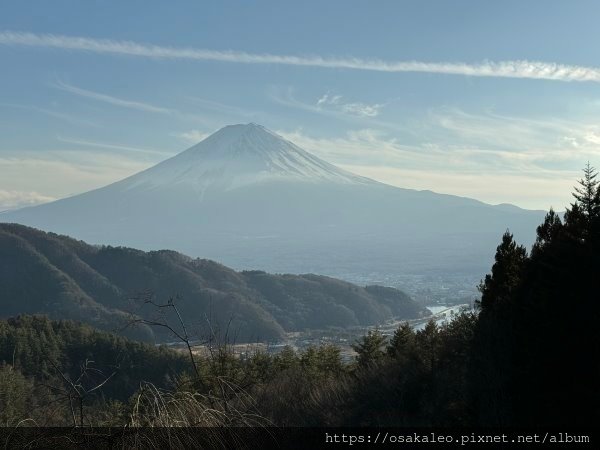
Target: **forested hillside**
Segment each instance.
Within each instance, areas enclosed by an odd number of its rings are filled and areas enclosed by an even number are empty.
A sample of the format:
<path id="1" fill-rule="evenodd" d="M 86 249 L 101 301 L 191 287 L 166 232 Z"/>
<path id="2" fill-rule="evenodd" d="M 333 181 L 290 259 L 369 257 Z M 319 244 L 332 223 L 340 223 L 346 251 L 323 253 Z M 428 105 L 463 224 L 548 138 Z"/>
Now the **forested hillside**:
<path id="1" fill-rule="evenodd" d="M 155 318 L 157 310 L 150 302 L 164 303 L 170 298 L 176 298 L 177 306 L 196 335 L 206 333 L 207 326 L 226 330 L 239 341 L 274 340 L 282 337 L 284 332 L 332 326 L 372 325 L 391 317 L 409 319 L 429 314 L 427 310 L 419 306 L 401 291 L 375 287 L 362 288 L 336 279 L 313 275 L 272 275 L 259 271 L 237 272 L 213 261 L 191 258 L 173 251 L 145 252 L 129 248 L 92 246 L 80 241 L 15 224 L 0 224 L 0 301 L 2 318 L 21 314 L 46 314 L 53 318 L 79 320 L 104 330 L 115 330 L 130 337 L 147 340 L 165 340 L 171 338 L 161 330 L 141 325 L 126 327 L 133 317 Z"/>
<path id="2" fill-rule="evenodd" d="M 173 387 L 178 378 L 191 368 L 190 362 L 180 354 L 166 348 L 133 341 L 104 332 L 98 331 L 89 326 L 68 321 L 52 321 L 45 317 L 35 316 L 21 316 L 0 321 L 0 425 L 14 426 L 24 419 L 33 419 L 37 425 L 72 424 L 74 410 L 79 410 L 80 404 L 89 419 L 110 421 L 114 402 L 126 402 L 139 389 L 141 380 L 161 388 Z"/>
<path id="3" fill-rule="evenodd" d="M 84 326 L 34 317 L 23 317 L 0 322 L 0 420 L 9 426 L 31 418 L 64 425 L 241 426 L 253 425 L 314 426 L 404 426 L 569 427 L 596 427 L 600 418 L 600 336 L 596 328 L 600 317 L 598 274 L 600 270 L 600 191 L 595 171 L 588 166 L 563 219 L 551 210 L 537 230 L 537 240 L 530 252 L 515 242 L 509 230 L 502 237 L 492 269 L 482 282 L 478 312 L 466 312 L 439 326 L 433 320 L 417 332 L 404 322 L 389 339 L 374 328 L 353 344 L 357 357 L 350 363 L 343 362 L 339 348 L 329 344 L 297 350 L 287 347 L 276 354 L 258 351 L 237 355 L 225 341 L 204 354 L 182 353 L 128 341 Z M 269 299 L 294 295 L 313 277 L 269 277 L 259 272 L 240 274 L 224 272 L 247 281 L 245 287 L 265 292 L 264 303 L 271 304 Z M 399 293 L 382 288 L 366 289 L 393 303 Z M 83 378 L 81 373 L 92 373 L 87 367 L 103 369 L 93 377 Z M 214 282 L 224 286 L 236 279 L 222 276 Z M 72 405 L 82 405 L 78 412 Z"/>
<path id="4" fill-rule="evenodd" d="M 491 272 L 481 284 L 481 311 L 475 336 L 473 365 L 478 369 L 470 380 L 475 410 L 482 423 L 497 425 L 512 423 L 530 425 L 597 424 L 600 419 L 600 334 L 598 330 L 600 318 L 600 191 L 596 171 L 588 165 L 574 193 L 574 202 L 566 209 L 563 219 L 551 209 L 537 231 L 537 239 L 530 252 L 514 241 L 510 233 L 506 233 L 497 249 L 496 259 Z"/>

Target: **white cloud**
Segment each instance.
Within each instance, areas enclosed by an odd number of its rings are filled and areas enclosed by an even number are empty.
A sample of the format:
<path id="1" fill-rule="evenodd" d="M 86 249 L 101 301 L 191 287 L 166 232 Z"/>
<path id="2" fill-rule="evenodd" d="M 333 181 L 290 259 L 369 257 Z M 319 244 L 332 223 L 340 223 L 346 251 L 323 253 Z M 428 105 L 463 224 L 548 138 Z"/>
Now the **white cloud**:
<path id="1" fill-rule="evenodd" d="M 376 59 L 323 57 L 319 56 L 308 56 L 259 54 L 236 51 L 222 51 L 205 49 L 168 47 L 133 42 L 60 35 L 5 31 L 0 33 L 0 44 L 7 45 L 53 48 L 91 52 L 103 54 L 113 54 L 162 59 L 181 59 L 251 64 L 274 64 L 386 72 L 412 72 L 431 73 L 485 77 L 499 77 L 554 80 L 563 81 L 583 81 L 600 82 L 600 68 L 538 61 L 516 60 L 494 62 L 489 60 L 478 63 L 452 62 L 393 61 Z"/>
<path id="2" fill-rule="evenodd" d="M 322 109 L 326 107 L 329 107 L 335 110 L 349 115 L 361 117 L 375 117 L 379 115 L 380 109 L 385 105 L 379 104 L 368 104 L 357 102 L 344 103 L 342 95 L 331 95 L 327 93 L 318 99 L 316 105 L 318 109 Z"/>
<path id="3" fill-rule="evenodd" d="M 339 104 L 342 98 L 342 96 L 338 95 L 332 96 L 327 93 L 317 100 L 317 106 L 326 105 L 335 105 Z"/>
<path id="4" fill-rule="evenodd" d="M 349 114 L 353 114 L 359 116 L 374 117 L 379 115 L 379 111 L 382 106 L 383 105 L 377 104 L 370 105 L 362 103 L 349 103 L 342 105 L 342 111 Z"/>
<path id="5" fill-rule="evenodd" d="M 54 85 L 55 87 L 64 91 L 80 96 L 122 107 L 132 109 L 148 112 L 164 114 L 171 114 L 175 111 L 169 109 L 137 101 L 127 100 L 104 94 L 84 89 L 58 81 Z"/>
<path id="6" fill-rule="evenodd" d="M 190 131 L 176 133 L 172 133 L 172 135 L 178 138 L 184 142 L 188 144 L 196 144 L 208 137 L 210 133 L 205 133 L 201 131 L 193 129 L 195 130 L 188 130 Z"/>
<path id="7" fill-rule="evenodd" d="M 491 203 L 512 203 L 524 207 L 539 209 L 546 209 L 551 206 L 561 210 L 571 202 L 570 193 L 575 182 L 580 176 L 580 169 L 588 158 L 592 161 L 600 159 L 599 149 L 591 145 L 587 150 L 568 148 L 555 143 L 551 135 L 547 141 L 539 140 L 534 148 L 527 148 L 529 136 L 525 133 L 519 152 L 466 142 L 447 144 L 445 138 L 435 141 L 427 141 L 414 145 L 404 145 L 401 140 L 374 129 L 351 130 L 344 136 L 329 138 L 318 138 L 305 134 L 301 129 L 293 131 L 278 131 L 281 135 L 320 157 L 349 171 L 400 187 L 416 189 L 427 189 L 439 192 L 475 198 Z M 570 128 L 570 134 L 579 140 L 586 135 L 586 128 Z M 503 136 L 502 121 L 498 121 L 496 136 Z M 543 129 L 550 128 L 549 124 L 541 122 L 537 125 Z M 515 127 L 519 119 L 514 118 L 510 125 Z M 493 127 L 488 123 L 490 133 Z"/>
<path id="8" fill-rule="evenodd" d="M 535 119 L 500 115 L 492 112 L 476 115 L 456 109 L 443 108 L 430 112 L 428 123 L 424 126 L 423 133 L 434 139 L 445 142 L 447 146 L 461 146 L 465 149 L 472 148 L 486 149 L 487 154 L 501 154 L 514 160 L 548 162 L 583 161 L 600 157 L 600 127 L 593 117 L 578 122 L 555 118 Z"/>
<path id="9" fill-rule="evenodd" d="M 28 206 L 31 206 L 56 200 L 56 198 L 38 193 L 38 192 L 33 191 L 0 190 L 0 211 Z"/>
<path id="10" fill-rule="evenodd" d="M 24 150 L 18 151 L 3 151 L 0 157 L 0 180 L 2 180 L 2 189 L 9 191 L 36 192 L 47 198 L 61 198 L 101 187 L 124 178 L 145 169 L 161 160 L 140 161 L 139 157 L 131 158 L 126 155 L 105 152 L 61 150 L 40 152 Z"/>
<path id="11" fill-rule="evenodd" d="M 341 167 L 352 172 L 392 185 L 420 190 L 431 190 L 442 193 L 475 198 L 491 204 L 510 203 L 526 208 L 546 210 L 552 207 L 557 210 L 563 210 L 572 200 L 570 196 L 575 179 L 580 174 L 566 171 L 555 173 L 550 176 L 532 176 L 532 174 L 515 172 L 515 173 L 466 172 L 448 171 L 437 169 L 404 169 L 400 167 L 376 166 L 342 165 Z"/>
<path id="12" fill-rule="evenodd" d="M 268 93 L 270 100 L 280 105 L 341 120 L 354 124 L 355 126 L 379 128 L 410 134 L 414 133 L 413 128 L 402 122 L 389 122 L 382 120 L 378 117 L 374 117 L 366 115 L 361 116 L 343 111 L 340 106 L 342 95 L 331 96 L 327 94 L 318 99 L 316 103 L 310 103 L 298 100 L 294 95 L 294 88 L 290 86 L 283 88 L 279 86 L 272 86 Z M 336 103 L 336 107 L 323 107 L 332 101 Z M 379 109 L 385 105 L 376 105 Z"/>

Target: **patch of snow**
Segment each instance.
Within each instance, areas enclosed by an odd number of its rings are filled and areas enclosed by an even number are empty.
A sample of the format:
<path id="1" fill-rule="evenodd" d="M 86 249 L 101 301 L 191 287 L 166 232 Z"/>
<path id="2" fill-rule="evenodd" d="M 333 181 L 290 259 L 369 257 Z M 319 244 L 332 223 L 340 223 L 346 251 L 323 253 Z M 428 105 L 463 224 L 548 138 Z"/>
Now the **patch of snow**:
<path id="1" fill-rule="evenodd" d="M 285 180 L 303 182 L 326 182 L 342 184 L 377 184 L 372 180 L 352 174 L 320 159 L 258 124 L 226 126 L 187 150 L 153 167 L 126 179 L 119 183 L 126 190 L 136 189 L 151 190 L 165 185 L 190 187 L 201 195 L 208 188 L 215 188 L 225 191 L 239 188 L 251 184 L 265 182 L 271 180 Z"/>

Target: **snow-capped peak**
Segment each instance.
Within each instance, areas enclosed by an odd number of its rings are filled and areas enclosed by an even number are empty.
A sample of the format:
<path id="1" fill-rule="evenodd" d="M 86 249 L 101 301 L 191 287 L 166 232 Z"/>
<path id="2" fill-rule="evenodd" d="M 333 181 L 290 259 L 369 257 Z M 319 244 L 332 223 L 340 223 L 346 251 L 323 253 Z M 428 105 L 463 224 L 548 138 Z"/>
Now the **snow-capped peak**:
<path id="1" fill-rule="evenodd" d="M 165 185 L 190 185 L 196 190 L 205 190 L 208 186 L 225 190 L 233 189 L 250 184 L 275 180 L 314 182 L 330 182 L 346 184 L 366 184 L 374 181 L 350 173 L 336 167 L 307 152 L 284 138 L 260 125 L 252 123 L 226 126 L 185 151 L 149 169 L 124 180 L 128 188 L 139 187 L 155 188 Z"/>

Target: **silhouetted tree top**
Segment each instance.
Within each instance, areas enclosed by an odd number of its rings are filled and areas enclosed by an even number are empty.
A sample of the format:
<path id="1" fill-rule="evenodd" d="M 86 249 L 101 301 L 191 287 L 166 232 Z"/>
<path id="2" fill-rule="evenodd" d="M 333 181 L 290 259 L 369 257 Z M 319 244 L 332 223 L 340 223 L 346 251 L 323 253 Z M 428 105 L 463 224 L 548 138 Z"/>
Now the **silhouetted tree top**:
<path id="1" fill-rule="evenodd" d="M 369 330 L 367 334 L 360 338 L 352 347 L 357 353 L 357 363 L 359 367 L 367 368 L 384 357 L 385 353 L 386 337 L 377 329 L 375 330 Z"/>
<path id="2" fill-rule="evenodd" d="M 387 350 L 388 355 L 398 358 L 408 356 L 408 354 L 414 350 L 415 342 L 415 333 L 409 323 L 407 322 L 401 324 L 395 332 L 390 340 Z"/>
<path id="3" fill-rule="evenodd" d="M 549 245 L 556 239 L 563 229 L 563 224 L 558 214 L 551 208 L 546 215 L 543 223 L 536 228 L 536 241 L 532 248 L 531 256 L 534 257 L 538 255 Z"/>
<path id="4" fill-rule="evenodd" d="M 481 306 L 471 359 L 470 380 L 473 407 L 479 422 L 486 425 L 532 425 L 597 424 L 600 417 L 600 392 L 597 381 L 600 370 L 600 334 L 596 331 L 600 320 L 600 284 L 597 277 L 600 272 L 600 188 L 596 170 L 588 163 L 583 170 L 583 176 L 573 193 L 575 200 L 566 210 L 562 221 L 552 209 L 537 230 L 537 238 L 529 259 L 524 248 L 514 242 L 512 235 L 505 233 L 498 248 L 492 271 L 481 284 Z"/>
<path id="5" fill-rule="evenodd" d="M 507 230 L 502 237 L 501 243 L 497 248 L 495 258 L 495 263 L 493 264 L 491 274 L 487 274 L 485 278 L 479 285 L 479 289 L 482 294 L 480 305 L 483 311 L 490 308 L 495 304 L 498 303 L 506 302 L 513 290 L 519 283 L 525 263 L 527 259 L 527 252 L 524 246 L 516 244 L 512 234 Z"/>
<path id="6" fill-rule="evenodd" d="M 592 218 L 596 216 L 600 213 L 600 208 L 598 188 L 599 183 L 596 179 L 597 175 L 597 170 L 588 163 L 583 170 L 583 178 L 578 181 L 579 186 L 575 186 L 575 192 L 572 194 L 580 206 L 583 212 L 588 218 Z"/>
<path id="7" fill-rule="evenodd" d="M 588 163 L 583 170 L 583 178 L 579 180 L 573 195 L 576 201 L 571 204 L 571 208 L 566 210 L 565 215 L 565 226 L 569 233 L 570 237 L 576 240 L 583 241 L 589 238 L 593 238 L 596 233 L 600 228 L 600 191 L 599 186 L 600 182 L 596 179 L 598 174 L 595 168 Z"/>

